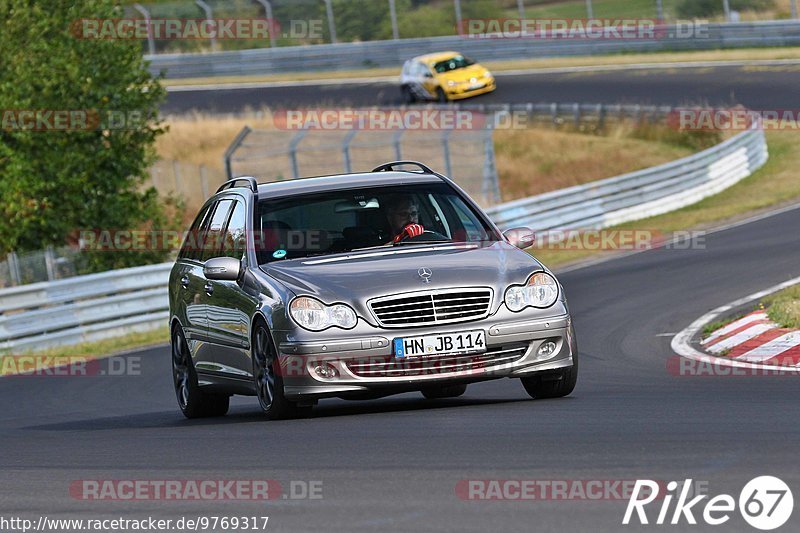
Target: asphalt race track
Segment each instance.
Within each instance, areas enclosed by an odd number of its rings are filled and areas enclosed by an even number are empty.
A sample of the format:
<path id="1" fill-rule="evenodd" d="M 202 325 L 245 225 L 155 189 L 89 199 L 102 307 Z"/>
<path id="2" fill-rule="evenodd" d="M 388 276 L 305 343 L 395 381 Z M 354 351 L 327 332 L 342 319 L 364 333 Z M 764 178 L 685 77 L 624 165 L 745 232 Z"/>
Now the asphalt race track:
<path id="1" fill-rule="evenodd" d="M 0 457 L 0 501 L 6 515 L 97 518 L 122 516 L 131 518 L 212 515 L 268 515 L 270 531 L 652 531 L 654 527 L 620 526 L 627 501 L 462 501 L 454 488 L 463 479 L 626 480 L 645 478 L 668 481 L 690 478 L 707 483 L 710 494 L 737 494 L 748 480 L 759 475 L 777 475 L 794 488 L 800 487 L 797 461 L 800 430 L 796 420 L 798 377 L 680 377 L 667 372 L 670 336 L 710 309 L 800 274 L 800 208 L 706 236 L 706 249 L 684 250 L 661 249 L 619 258 L 562 274 L 577 328 L 582 370 L 575 394 L 562 400 L 530 401 L 518 381 L 504 380 L 472 385 L 463 398 L 427 402 L 417 393 L 366 402 L 323 401 L 309 420 L 271 422 L 260 420 L 254 398 L 237 399 L 226 419 L 187 421 L 179 413 L 172 390 L 168 348 L 150 349 L 128 357 L 141 357 L 141 374 L 124 377 L 70 377 L 7 378 L 0 381 L 0 442 L 7 453 Z M 85 479 L 221 479 L 261 479 L 323 481 L 323 499 L 255 502 L 173 502 L 79 501 L 69 496 L 70 482 Z M 734 512 L 730 522 L 718 528 L 682 525 L 656 528 L 668 531 L 754 531 Z M 782 531 L 797 531 L 800 517 L 797 511 Z"/>
<path id="2" fill-rule="evenodd" d="M 583 102 L 590 103 L 620 103 L 666 105 L 706 105 L 723 106 L 741 104 L 753 109 L 796 109 L 800 83 L 800 66 L 771 67 L 726 67 L 682 68 L 545 74 L 497 75 L 498 88 L 495 92 L 468 100 L 473 103 Z M 274 108 L 287 108 L 309 106 L 348 106 L 399 105 L 401 101 L 398 84 L 389 82 L 349 83 L 337 84 L 285 86 L 235 89 L 201 90 L 171 92 L 162 109 L 165 113 L 180 113 L 195 109 L 210 112 L 241 112 L 248 108 L 257 109 L 267 106 Z"/>

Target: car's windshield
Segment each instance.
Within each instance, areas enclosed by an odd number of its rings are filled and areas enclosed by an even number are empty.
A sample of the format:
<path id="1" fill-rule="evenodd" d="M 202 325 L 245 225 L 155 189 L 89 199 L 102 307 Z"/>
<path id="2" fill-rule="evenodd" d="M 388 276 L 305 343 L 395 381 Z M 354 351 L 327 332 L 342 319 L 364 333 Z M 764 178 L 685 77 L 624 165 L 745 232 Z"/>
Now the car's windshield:
<path id="1" fill-rule="evenodd" d="M 472 60 L 462 55 L 457 55 L 444 61 L 439 62 L 434 65 L 434 70 L 438 73 L 443 73 L 458 69 L 467 67 L 476 63 Z"/>
<path id="2" fill-rule="evenodd" d="M 470 243 L 500 240 L 500 236 L 446 183 L 425 184 L 339 190 L 293 197 L 261 200 L 258 204 L 256 223 L 255 242 L 259 264 L 288 259 L 345 252 L 372 247 L 447 242 Z"/>

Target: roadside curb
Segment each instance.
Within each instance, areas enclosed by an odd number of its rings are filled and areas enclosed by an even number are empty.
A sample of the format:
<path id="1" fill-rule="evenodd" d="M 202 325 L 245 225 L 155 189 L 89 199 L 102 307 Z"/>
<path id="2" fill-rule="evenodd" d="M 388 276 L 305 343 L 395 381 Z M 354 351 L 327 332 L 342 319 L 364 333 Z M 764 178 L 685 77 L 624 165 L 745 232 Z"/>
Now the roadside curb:
<path id="1" fill-rule="evenodd" d="M 699 333 L 705 325 L 712 322 L 719 317 L 734 310 L 763 297 L 800 283 L 800 277 L 796 277 L 782 283 L 744 297 L 717 308 L 701 316 L 686 328 L 679 332 L 671 341 L 671 348 L 673 352 L 687 359 L 711 365 L 763 371 L 780 371 L 786 373 L 800 373 L 800 367 L 756 363 L 716 356 L 699 351 L 693 345 L 693 341 L 700 341 Z"/>

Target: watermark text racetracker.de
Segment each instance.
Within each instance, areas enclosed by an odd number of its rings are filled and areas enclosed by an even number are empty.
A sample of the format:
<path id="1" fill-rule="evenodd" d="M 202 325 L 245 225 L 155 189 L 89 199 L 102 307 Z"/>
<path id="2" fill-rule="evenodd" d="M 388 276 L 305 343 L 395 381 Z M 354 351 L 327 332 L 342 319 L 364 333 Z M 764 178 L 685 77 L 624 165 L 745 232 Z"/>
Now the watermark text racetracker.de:
<path id="1" fill-rule="evenodd" d="M 113 377 L 142 376 L 141 357 L 131 355 L 100 358 L 90 356 L 76 355 L 5 354 L 0 356 L 0 377 L 99 377 L 104 376 Z"/>
<path id="2" fill-rule="evenodd" d="M 457 34 L 467 39 L 530 39 L 553 40 L 640 40 L 708 38 L 708 21 L 696 20 L 697 21 L 682 20 L 668 25 L 659 19 L 637 18 L 488 18 L 484 19 L 464 19 L 456 28 Z"/>
<path id="3" fill-rule="evenodd" d="M 291 39 L 323 39 L 323 19 L 294 19 L 282 26 L 277 19 L 261 18 L 221 18 L 211 19 L 167 18 L 157 19 L 117 18 L 115 19 L 77 19 L 70 25 L 71 32 L 77 39 L 96 40 L 144 40 L 150 38 L 162 41 L 189 40 L 262 40 L 279 37 Z"/>

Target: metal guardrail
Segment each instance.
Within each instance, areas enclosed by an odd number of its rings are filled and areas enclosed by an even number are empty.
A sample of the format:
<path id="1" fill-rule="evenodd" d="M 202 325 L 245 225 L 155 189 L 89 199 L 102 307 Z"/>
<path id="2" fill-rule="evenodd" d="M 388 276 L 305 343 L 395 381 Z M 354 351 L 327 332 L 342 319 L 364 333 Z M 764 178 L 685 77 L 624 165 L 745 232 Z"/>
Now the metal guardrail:
<path id="1" fill-rule="evenodd" d="M 660 30 L 657 37 L 646 39 L 543 39 L 523 38 L 511 39 L 452 36 L 352 43 L 326 44 L 259 49 L 200 54 L 162 54 L 144 56 L 151 62 L 150 69 L 155 75 L 165 69 L 167 78 L 200 78 L 222 76 L 243 76 L 305 71 L 354 70 L 377 67 L 399 67 L 409 58 L 426 53 L 454 49 L 482 61 L 639 52 L 698 50 L 744 47 L 771 47 L 800 45 L 800 20 L 707 24 L 707 31 L 684 38 L 677 26 L 669 25 Z"/>
<path id="2" fill-rule="evenodd" d="M 665 213 L 697 202 L 730 186 L 751 174 L 766 162 L 768 154 L 764 132 L 760 129 L 752 129 L 739 134 L 711 148 L 688 157 L 647 169 L 502 204 L 488 208 L 487 212 L 502 230 L 517 226 L 525 226 L 538 230 L 561 229 L 598 229 Z"/>
<path id="3" fill-rule="evenodd" d="M 486 210 L 500 227 L 528 226 L 538 230 L 599 228 L 656 215 L 694 203 L 730 186 L 749 175 L 767 161 L 768 153 L 763 131 L 755 129 L 740 134 L 700 153 L 662 165 L 612 178 L 499 205 Z M 168 320 L 167 286 L 171 263 L 120 270 L 0 290 L 0 352 L 18 353 L 52 346 L 99 340 L 130 332 L 166 325 Z"/>
<path id="4" fill-rule="evenodd" d="M 54 346 L 95 341 L 135 331 L 150 329 L 168 324 L 168 309 L 167 286 L 172 263 L 167 263 L 112 271 L 51 282 L 44 282 L 0 290 L 0 352 L 16 353 Z"/>

